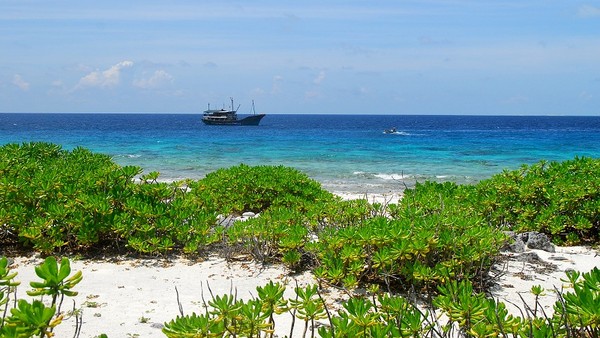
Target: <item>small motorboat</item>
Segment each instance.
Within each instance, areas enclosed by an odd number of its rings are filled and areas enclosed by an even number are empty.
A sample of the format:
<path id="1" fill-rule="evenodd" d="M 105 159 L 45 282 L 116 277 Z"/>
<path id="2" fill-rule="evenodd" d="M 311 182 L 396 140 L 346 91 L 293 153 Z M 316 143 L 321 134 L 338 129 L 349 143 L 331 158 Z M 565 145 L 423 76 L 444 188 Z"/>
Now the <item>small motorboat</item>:
<path id="1" fill-rule="evenodd" d="M 396 127 L 392 127 L 394 128 L 386 129 L 385 128 L 384 133 L 387 134 L 394 134 L 398 133 L 397 129 Z"/>

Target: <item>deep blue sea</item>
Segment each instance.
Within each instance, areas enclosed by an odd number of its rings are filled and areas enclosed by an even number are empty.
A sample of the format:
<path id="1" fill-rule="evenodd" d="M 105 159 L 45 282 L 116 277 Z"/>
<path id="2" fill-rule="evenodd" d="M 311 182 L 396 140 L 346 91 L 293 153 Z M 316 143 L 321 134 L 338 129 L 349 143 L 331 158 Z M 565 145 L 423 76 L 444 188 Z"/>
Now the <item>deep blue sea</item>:
<path id="1" fill-rule="evenodd" d="M 419 181 L 429 180 L 474 183 L 507 169 L 517 169 L 523 164 L 532 164 L 541 160 L 558 161 L 571 159 L 577 156 L 600 157 L 600 117 L 461 116 L 287 115 L 267 115 L 258 126 L 205 126 L 200 119 L 201 115 L 183 114 L 24 114 L 0 114 L 0 144 L 42 141 L 60 144 L 66 149 L 82 146 L 97 152 L 108 154 L 119 164 L 141 166 L 145 172 L 160 171 L 162 180 L 175 180 L 185 178 L 198 179 L 215 170 L 243 163 L 251 165 L 284 165 L 299 169 L 318 181 L 329 191 L 355 193 L 381 193 L 396 192 Z M 384 134 L 384 130 L 393 127 L 397 127 L 397 134 Z"/>

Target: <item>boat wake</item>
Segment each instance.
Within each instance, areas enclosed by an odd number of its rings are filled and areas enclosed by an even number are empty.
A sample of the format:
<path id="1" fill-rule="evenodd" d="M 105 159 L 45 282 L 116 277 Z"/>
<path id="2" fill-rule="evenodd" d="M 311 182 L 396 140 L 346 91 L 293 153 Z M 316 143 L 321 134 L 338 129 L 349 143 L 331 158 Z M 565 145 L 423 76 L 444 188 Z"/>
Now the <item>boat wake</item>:
<path id="1" fill-rule="evenodd" d="M 395 135 L 410 136 L 411 134 L 406 132 L 398 131 L 391 132 L 387 131 L 382 132 L 385 134 L 391 135 Z"/>

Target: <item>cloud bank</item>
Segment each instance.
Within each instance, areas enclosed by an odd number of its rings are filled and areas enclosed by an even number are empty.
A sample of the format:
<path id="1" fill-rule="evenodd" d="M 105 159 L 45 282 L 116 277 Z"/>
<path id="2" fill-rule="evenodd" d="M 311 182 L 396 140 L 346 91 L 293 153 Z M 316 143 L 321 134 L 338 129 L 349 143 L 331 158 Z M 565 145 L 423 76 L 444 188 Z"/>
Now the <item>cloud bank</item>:
<path id="1" fill-rule="evenodd" d="M 156 70 L 151 76 L 147 78 L 137 79 L 133 81 L 133 86 L 144 89 L 153 89 L 162 87 L 169 84 L 173 83 L 173 78 L 170 74 L 163 70 Z"/>
<path id="2" fill-rule="evenodd" d="M 118 63 L 103 71 L 96 70 L 86 75 L 80 79 L 78 84 L 75 89 L 90 87 L 107 88 L 112 88 L 119 85 L 120 81 L 121 73 L 124 69 L 130 68 L 135 64 L 131 61 L 123 61 Z"/>
<path id="3" fill-rule="evenodd" d="M 22 78 L 22 76 L 18 74 L 15 74 L 13 77 L 12 83 L 17 87 L 23 91 L 28 91 L 30 87 L 30 84 Z"/>

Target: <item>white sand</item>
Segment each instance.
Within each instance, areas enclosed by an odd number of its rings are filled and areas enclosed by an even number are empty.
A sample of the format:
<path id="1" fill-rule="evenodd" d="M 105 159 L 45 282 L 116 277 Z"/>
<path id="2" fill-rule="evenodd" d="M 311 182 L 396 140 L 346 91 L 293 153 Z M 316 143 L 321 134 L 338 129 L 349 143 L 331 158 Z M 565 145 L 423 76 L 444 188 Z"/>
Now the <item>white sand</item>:
<path id="1" fill-rule="evenodd" d="M 555 290 L 566 292 L 573 291 L 561 280 L 566 280 L 566 271 L 573 270 L 587 273 L 595 267 L 600 268 L 600 252 L 586 247 L 577 246 L 575 247 L 556 247 L 556 252 L 552 253 L 540 250 L 527 250 L 527 253 L 535 253 L 542 260 L 531 262 L 525 262 L 519 259 L 519 254 L 507 253 L 503 254 L 509 259 L 503 264 L 499 264 L 495 267 L 503 270 L 503 275 L 498 278 L 498 287 L 493 290 L 493 297 L 503 300 L 512 313 L 521 315 L 520 309 L 525 310 L 524 301 L 533 308 L 535 298 L 530 292 L 532 286 L 541 285 L 546 291 L 539 301 L 547 315 L 553 314 L 553 305 L 558 300 Z"/>
<path id="2" fill-rule="evenodd" d="M 83 309 L 83 324 L 80 338 L 95 337 L 103 332 L 110 337 L 164 337 L 161 331 L 162 324 L 176 318 L 179 312 L 175 287 L 178 288 L 180 300 L 185 314 L 202 313 L 202 291 L 206 301 L 211 300 L 208 285 L 215 295 L 220 295 L 237 292 L 238 297 L 247 299 L 257 295 L 255 287 L 265 285 L 269 281 L 280 282 L 289 281 L 285 296 L 292 297 L 296 281 L 301 286 L 314 283 L 312 276 L 308 273 L 295 276 L 287 276 L 283 268 L 263 267 L 252 263 L 228 263 L 223 259 L 215 257 L 203 262 L 192 262 L 185 259 L 168 260 L 126 260 L 113 262 L 72 260 L 71 267 L 73 272 L 81 270 L 83 274 L 83 281 L 74 288 L 80 294 L 74 298 L 77 308 Z M 34 271 L 34 266 L 43 262 L 40 258 L 31 259 L 17 256 L 14 270 L 19 273 L 16 279 L 21 282 L 19 289 L 19 296 L 25 296 L 25 291 L 30 290 L 29 281 L 39 280 Z M 56 328 L 57 337 L 73 337 L 75 321 L 72 317 Z M 275 322 L 282 329 L 291 325 L 291 315 L 284 315 Z M 65 311 L 73 308 L 72 299 L 67 299 L 62 306 Z"/>
<path id="3" fill-rule="evenodd" d="M 361 194 L 353 193 L 335 192 L 334 194 L 340 197 L 344 200 L 348 200 L 363 199 L 367 200 L 369 203 L 378 203 L 384 205 L 393 204 L 397 204 L 402 197 L 402 192 L 394 192 L 379 194 Z"/>
<path id="4" fill-rule="evenodd" d="M 185 314 L 202 312 L 202 291 L 207 302 L 210 298 L 208 284 L 215 295 L 228 294 L 233 288 L 239 297 L 247 299 L 256 296 L 256 286 L 261 286 L 272 280 L 276 282 L 289 281 L 286 296 L 291 299 L 296 280 L 300 286 L 315 282 L 308 272 L 290 278 L 283 267 L 262 267 L 252 263 L 228 263 L 220 258 L 214 257 L 204 262 L 194 262 L 180 258 L 173 260 L 142 260 L 92 261 L 72 260 L 72 271 L 83 271 L 84 280 L 75 288 L 80 293 L 75 299 L 75 306 L 83 311 L 82 338 L 94 337 L 104 332 L 110 337 L 162 337 L 161 325 L 175 318 L 179 313 L 175 289 L 177 287 Z M 505 272 L 498 278 L 499 287 L 494 292 L 495 297 L 521 305 L 520 293 L 531 306 L 533 297 L 528 293 L 532 285 L 540 285 L 549 290 L 541 300 L 546 311 L 550 311 L 556 299 L 552 291 L 554 287 L 561 288 L 565 270 L 570 269 L 586 272 L 595 267 L 600 267 L 600 256 L 596 251 L 581 247 L 557 248 L 556 254 L 535 250 L 528 250 L 538 254 L 543 262 L 532 264 L 518 261 L 515 254 L 505 254 L 510 259 L 497 267 Z M 38 280 L 33 267 L 43 261 L 39 258 L 16 257 L 13 268 L 19 273 L 16 279 L 22 282 L 18 295 L 24 296 L 31 280 Z M 75 322 L 72 318 L 67 320 L 56 329 L 57 337 L 72 337 Z M 291 316 L 286 313 L 276 320 L 279 337 L 288 334 Z M 62 310 L 68 310 L 73 307 L 72 300 L 67 299 Z M 301 322 L 296 322 L 295 336 L 301 336 Z M 331 303 L 340 296 L 333 294 Z M 551 263 L 556 267 L 550 267 L 545 263 Z M 514 314 L 520 313 L 513 307 Z"/>

